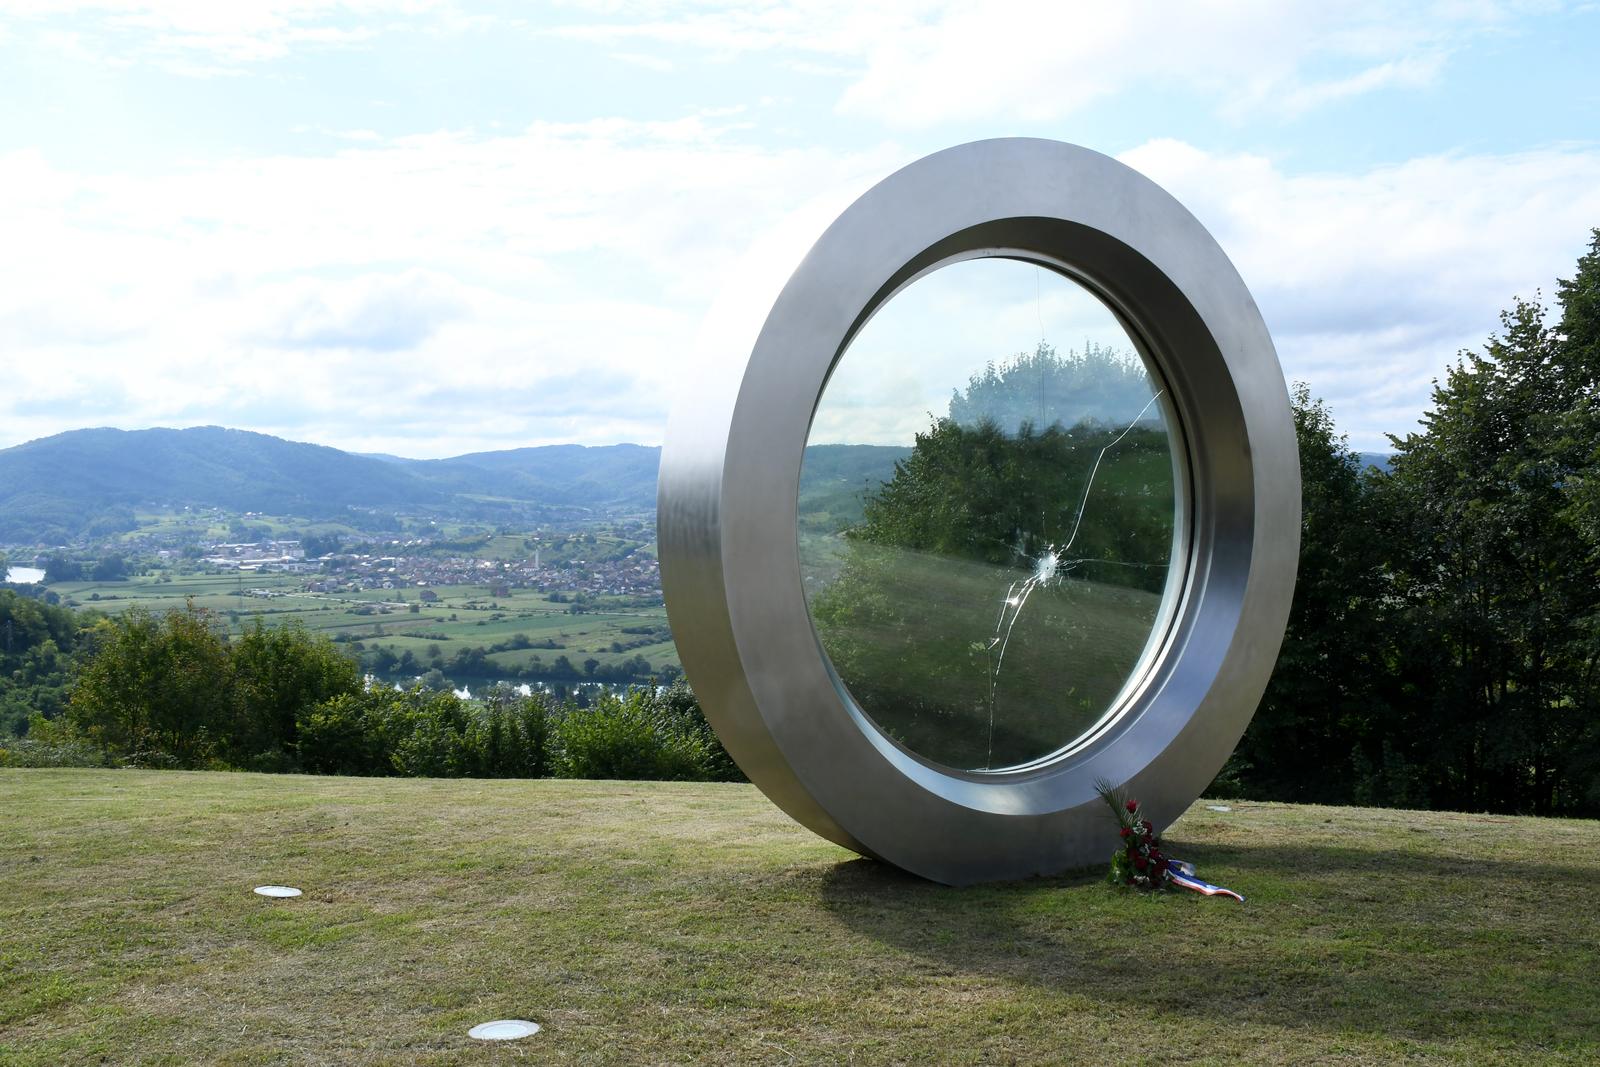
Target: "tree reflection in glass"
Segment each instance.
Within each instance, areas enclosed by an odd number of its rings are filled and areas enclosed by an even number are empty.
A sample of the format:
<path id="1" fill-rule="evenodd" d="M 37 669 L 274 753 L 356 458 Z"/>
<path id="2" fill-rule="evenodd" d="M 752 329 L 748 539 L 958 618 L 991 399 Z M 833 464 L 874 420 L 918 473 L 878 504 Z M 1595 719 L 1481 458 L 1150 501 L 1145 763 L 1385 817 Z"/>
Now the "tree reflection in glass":
<path id="1" fill-rule="evenodd" d="M 1037 266 L 988 258 L 956 264 L 922 278 L 891 300 L 856 338 L 835 369 L 815 416 L 801 477 L 800 536 L 803 579 L 816 632 L 841 681 L 877 728 L 923 758 L 951 767 L 988 770 L 1026 763 L 1066 746 L 1105 716 L 1143 657 L 1161 612 L 1174 538 L 1175 488 L 1172 452 L 1161 391 L 1114 317 L 1075 283 Z M 1049 319 L 1086 338 L 1079 349 L 1063 351 L 1040 339 L 1048 307 Z"/>

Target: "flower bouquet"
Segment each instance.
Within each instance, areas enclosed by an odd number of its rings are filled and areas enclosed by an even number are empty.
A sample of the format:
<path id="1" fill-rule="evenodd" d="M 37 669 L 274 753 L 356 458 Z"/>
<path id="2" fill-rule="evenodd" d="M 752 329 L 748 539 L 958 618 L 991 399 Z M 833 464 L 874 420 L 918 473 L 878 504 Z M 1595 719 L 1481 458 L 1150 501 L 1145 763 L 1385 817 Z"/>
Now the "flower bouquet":
<path id="1" fill-rule="evenodd" d="M 1244 897 L 1233 891 L 1199 879 L 1192 864 L 1166 856 L 1152 824 L 1144 818 L 1137 800 L 1127 797 L 1125 792 L 1102 780 L 1096 783 L 1096 791 L 1111 809 L 1117 821 L 1122 844 L 1112 858 L 1107 880 L 1113 884 L 1157 891 L 1174 886 L 1209 896 L 1228 896 L 1243 903 Z"/>
<path id="2" fill-rule="evenodd" d="M 1143 817 L 1137 800 L 1126 797 L 1123 791 L 1112 787 L 1109 782 L 1096 782 L 1096 791 L 1112 810 L 1118 822 L 1122 844 L 1113 856 L 1107 879 L 1113 884 L 1132 886 L 1143 889 L 1160 890 L 1167 888 L 1171 880 L 1168 858 L 1162 852 L 1161 843 L 1150 822 Z"/>

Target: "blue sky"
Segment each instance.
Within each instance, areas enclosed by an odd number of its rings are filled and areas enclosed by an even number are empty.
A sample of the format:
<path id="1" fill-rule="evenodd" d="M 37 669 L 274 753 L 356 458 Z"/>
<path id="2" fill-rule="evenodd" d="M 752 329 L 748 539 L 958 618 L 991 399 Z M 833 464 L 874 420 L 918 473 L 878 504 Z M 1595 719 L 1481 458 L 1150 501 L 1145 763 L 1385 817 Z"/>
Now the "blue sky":
<path id="1" fill-rule="evenodd" d="M 698 325 L 746 249 L 805 204 L 849 194 L 929 151 L 983 137 L 1024 134 L 1069 140 L 1117 156 L 1167 186 L 1213 231 L 1258 297 L 1289 377 L 1307 381 L 1362 449 L 1415 425 L 1433 379 L 1460 348 L 1480 345 L 1513 297 L 1552 292 L 1600 224 L 1600 6 L 1514 3 L 848 4 L 593 3 L 476 5 L 407 0 L 0 3 L 0 447 L 78 426 L 230 425 L 354 449 L 426 456 L 553 442 L 660 441 L 672 388 L 689 372 Z"/>

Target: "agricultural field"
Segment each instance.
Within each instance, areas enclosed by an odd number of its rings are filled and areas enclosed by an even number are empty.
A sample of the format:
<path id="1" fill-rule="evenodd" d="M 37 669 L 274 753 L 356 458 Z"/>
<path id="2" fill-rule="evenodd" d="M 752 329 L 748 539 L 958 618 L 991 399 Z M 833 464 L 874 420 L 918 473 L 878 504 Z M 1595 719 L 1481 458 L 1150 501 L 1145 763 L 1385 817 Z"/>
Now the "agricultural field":
<path id="1" fill-rule="evenodd" d="M 427 538 L 358 543 L 363 555 L 385 565 L 374 572 L 367 560 L 332 573 L 283 574 L 264 571 L 223 571 L 188 560 L 146 561 L 138 574 L 115 581 L 63 581 L 47 585 L 66 605 L 116 616 L 137 607 L 158 613 L 191 605 L 217 615 L 236 633 L 255 623 L 298 624 L 345 646 L 382 677 L 402 681 L 436 667 L 459 686 L 483 686 L 494 681 L 542 678 L 637 680 L 678 672 L 678 657 L 652 570 L 633 580 L 644 586 L 623 595 L 605 592 L 603 575 L 634 566 L 654 568 L 654 532 L 648 523 L 621 523 L 577 530 L 504 533 L 450 525 Z M 226 536 L 237 517 L 148 517 L 155 531 L 163 521 L 204 529 L 206 540 Z M 279 537 L 308 533 L 305 525 L 253 515 L 247 521 Z M 347 536 L 347 531 L 328 527 L 314 536 Z M 447 576 L 457 581 L 427 581 L 423 576 Z"/>
<path id="2" fill-rule="evenodd" d="M 562 655 L 580 673 L 591 660 L 601 674 L 642 657 L 656 670 L 677 669 L 679 663 L 661 602 L 641 603 L 641 597 L 595 596 L 574 604 L 571 594 L 514 588 L 493 596 L 487 584 L 428 586 L 429 600 L 418 587 L 317 592 L 304 588 L 317 576 L 261 573 L 187 574 L 165 572 L 118 581 L 53 583 L 49 588 L 70 605 L 116 615 L 136 607 L 155 612 L 184 609 L 187 604 L 215 613 L 236 633 L 260 619 L 268 625 L 297 623 L 363 654 L 386 650 L 399 660 L 409 653 L 418 665 L 414 674 L 451 659 L 461 649 L 483 648 L 489 668 L 476 668 L 469 679 L 443 665 L 444 674 L 459 684 L 480 685 L 496 680 L 497 672 L 511 680 L 542 665 L 549 669 Z"/>

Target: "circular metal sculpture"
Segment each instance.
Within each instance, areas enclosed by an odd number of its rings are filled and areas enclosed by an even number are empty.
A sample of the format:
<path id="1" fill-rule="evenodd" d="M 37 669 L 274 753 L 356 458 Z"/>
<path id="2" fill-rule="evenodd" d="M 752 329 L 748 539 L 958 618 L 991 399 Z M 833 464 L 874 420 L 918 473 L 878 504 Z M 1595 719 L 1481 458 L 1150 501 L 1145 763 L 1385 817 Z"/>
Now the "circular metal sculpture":
<path id="1" fill-rule="evenodd" d="M 802 258 L 759 326 L 721 355 L 737 365 L 715 370 L 674 414 L 661 461 L 658 526 L 664 593 L 684 668 L 719 738 L 752 781 L 792 817 L 829 840 L 931 879 L 956 884 L 1050 873 L 1103 861 L 1113 842 L 1096 783 L 1127 787 L 1159 828 L 1181 815 L 1217 773 L 1248 724 L 1276 659 L 1291 601 L 1298 553 L 1300 487 L 1296 443 L 1284 382 L 1267 330 L 1248 290 L 1215 241 L 1179 203 L 1148 179 L 1112 159 L 1075 146 L 1031 138 L 967 144 L 926 157 L 883 180 L 843 212 Z M 886 302 L 919 278 L 954 262 L 986 258 L 1020 260 L 1053 271 L 1085 287 L 1118 317 L 1152 383 L 1149 404 L 1120 435 L 1104 433 L 1087 478 L 1143 419 L 1157 418 L 1170 456 L 1170 545 L 1137 655 L 1125 657 L 1114 685 L 1042 752 L 1021 746 L 1015 759 L 995 759 L 991 708 L 988 759 L 896 734 L 880 697 L 862 700 L 871 678 L 834 663 L 839 644 L 821 630 L 808 607 L 797 524 L 801 474 L 809 435 L 827 384 L 852 340 Z M 1034 571 L 1001 591 L 991 637 L 972 646 L 993 666 L 1030 594 L 1068 564 L 1083 513 L 1066 537 L 1038 548 Z"/>

